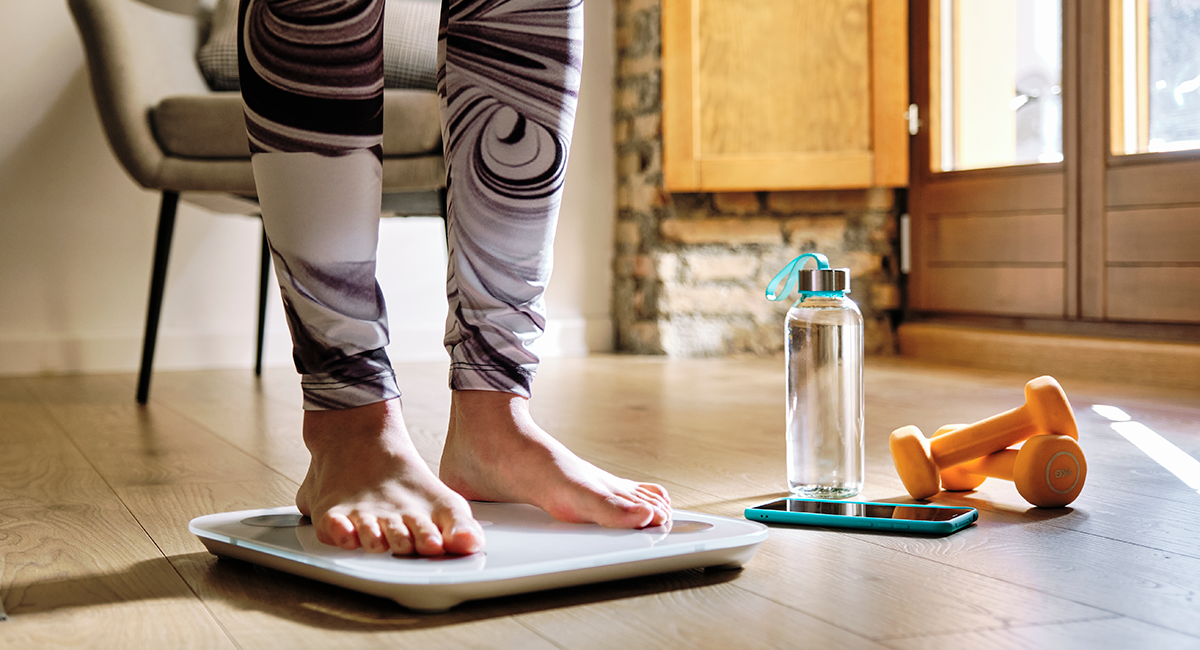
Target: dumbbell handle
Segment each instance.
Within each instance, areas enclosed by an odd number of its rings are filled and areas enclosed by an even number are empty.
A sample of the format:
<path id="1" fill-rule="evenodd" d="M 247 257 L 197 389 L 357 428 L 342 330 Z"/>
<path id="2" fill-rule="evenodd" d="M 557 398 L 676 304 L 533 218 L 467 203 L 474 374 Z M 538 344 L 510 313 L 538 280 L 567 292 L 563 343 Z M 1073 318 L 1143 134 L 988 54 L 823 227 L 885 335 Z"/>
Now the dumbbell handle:
<path id="1" fill-rule="evenodd" d="M 971 460 L 983 457 L 1021 442 L 1038 433 L 1037 428 L 1028 414 L 1024 413 L 1024 405 L 944 434 L 936 436 L 929 441 L 931 457 L 938 467 L 948 467 L 961 464 Z"/>
<path id="2" fill-rule="evenodd" d="M 1013 449 L 1006 449 L 960 464 L 955 468 L 970 474 L 997 478 L 1010 481 L 1014 480 L 1014 468 L 1019 450 Z"/>

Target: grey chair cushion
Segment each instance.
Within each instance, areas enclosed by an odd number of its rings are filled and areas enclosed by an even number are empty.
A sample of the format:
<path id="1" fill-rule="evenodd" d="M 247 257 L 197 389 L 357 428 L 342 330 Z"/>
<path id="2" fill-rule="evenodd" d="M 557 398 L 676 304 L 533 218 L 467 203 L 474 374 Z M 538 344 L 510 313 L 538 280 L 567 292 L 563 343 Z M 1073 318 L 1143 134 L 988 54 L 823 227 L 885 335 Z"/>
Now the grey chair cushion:
<path id="1" fill-rule="evenodd" d="M 435 0 L 386 0 L 384 15 L 384 58 L 385 88 L 436 90 L 437 35 L 440 19 L 440 3 Z M 212 16 L 212 28 L 208 39 L 197 51 L 197 62 L 212 90 L 239 90 L 237 52 L 237 24 L 238 0 L 219 0 Z"/>
<path id="2" fill-rule="evenodd" d="M 167 155 L 187 158 L 220 159 L 246 158 L 250 156 L 245 129 L 241 96 L 235 92 L 215 92 L 210 94 L 173 96 L 165 99 L 154 108 L 151 115 L 156 137 Z M 424 90 L 405 90 L 387 89 L 384 94 L 383 150 L 386 157 L 429 155 L 441 155 L 439 104 L 435 93 Z"/>

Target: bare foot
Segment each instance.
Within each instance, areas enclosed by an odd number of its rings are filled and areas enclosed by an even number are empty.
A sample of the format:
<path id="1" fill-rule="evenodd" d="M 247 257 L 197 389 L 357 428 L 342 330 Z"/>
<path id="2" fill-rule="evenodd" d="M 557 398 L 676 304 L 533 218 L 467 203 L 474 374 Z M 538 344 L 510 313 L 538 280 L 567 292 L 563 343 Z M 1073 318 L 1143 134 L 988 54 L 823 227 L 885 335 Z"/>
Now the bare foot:
<path id="1" fill-rule="evenodd" d="M 664 524 L 670 521 L 670 501 L 665 489 L 658 485 L 619 478 L 581 459 L 535 424 L 529 414 L 526 399 L 510 393 L 486 391 L 454 391 L 449 431 L 440 466 L 440 476 L 445 484 L 470 500 L 528 503 L 541 508 L 560 521 L 575 523 L 595 523 L 612 528 L 637 528 Z"/>
<path id="2" fill-rule="evenodd" d="M 370 552 L 430 555 L 474 553 L 482 548 L 485 538 L 466 501 L 439 481 L 416 451 L 407 433 L 398 399 L 350 409 L 305 412 L 303 430 L 305 443 L 313 457 L 308 471 L 295 500 L 300 511 L 312 519 L 319 541 L 348 550 L 362 548 Z"/>

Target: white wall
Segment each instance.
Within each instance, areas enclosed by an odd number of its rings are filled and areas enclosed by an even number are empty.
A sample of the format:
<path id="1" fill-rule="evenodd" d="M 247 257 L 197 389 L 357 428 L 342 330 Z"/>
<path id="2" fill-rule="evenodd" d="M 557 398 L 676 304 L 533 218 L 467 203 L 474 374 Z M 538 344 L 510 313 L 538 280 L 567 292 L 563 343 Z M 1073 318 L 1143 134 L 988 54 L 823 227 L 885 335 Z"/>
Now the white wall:
<path id="1" fill-rule="evenodd" d="M 39 1 L 0 1 L 0 59 L 23 62 L 0 71 L 0 374 L 132 371 L 139 359 L 159 195 L 140 188 L 123 172 L 106 145 L 91 96 L 81 46 L 63 0 Z M 539 349 L 544 356 L 575 355 L 611 349 L 610 298 L 614 176 L 611 121 L 613 47 L 612 0 L 590 0 L 587 4 L 587 58 L 566 192 L 555 250 L 557 266 L 547 297 L 550 323 Z M 254 219 L 210 213 L 185 204 L 180 209 L 169 271 L 156 368 L 251 367 L 260 224 Z M 437 219 L 389 219 L 381 228 L 380 276 L 392 317 L 394 360 L 444 359 L 440 341 L 445 315 L 443 236 Z M 290 347 L 276 294 L 270 301 L 268 364 L 290 365 Z"/>
<path id="2" fill-rule="evenodd" d="M 609 351 L 613 349 L 613 330 L 611 316 L 613 237 L 615 214 L 615 160 L 613 127 L 614 19 L 613 0 L 589 0 L 585 3 L 586 21 L 584 71 L 555 251 L 555 270 L 547 295 L 550 323 L 542 340 L 539 354 L 579 356 L 589 351 Z"/>

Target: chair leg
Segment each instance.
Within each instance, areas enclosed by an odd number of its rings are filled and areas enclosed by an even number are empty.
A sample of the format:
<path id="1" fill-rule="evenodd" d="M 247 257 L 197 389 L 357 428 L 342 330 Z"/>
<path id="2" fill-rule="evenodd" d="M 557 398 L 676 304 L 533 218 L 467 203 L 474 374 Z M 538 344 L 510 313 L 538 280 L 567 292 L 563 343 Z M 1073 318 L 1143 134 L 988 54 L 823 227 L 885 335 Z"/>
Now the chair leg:
<path id="1" fill-rule="evenodd" d="M 179 194 L 172 191 L 163 191 L 157 233 L 143 346 L 136 396 L 137 402 L 143 405 L 147 403 L 149 387 L 160 317 L 169 256 L 176 216 Z"/>
<path id="2" fill-rule="evenodd" d="M 271 264 L 271 254 L 268 239 L 264 228 L 262 232 L 258 313 L 257 326 L 257 339 L 256 352 L 255 375 L 261 377 L 262 373 L 265 342 L 265 324 L 269 279 Z"/>

